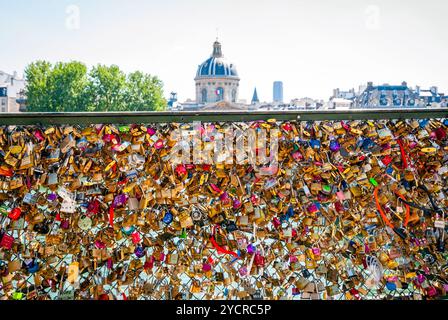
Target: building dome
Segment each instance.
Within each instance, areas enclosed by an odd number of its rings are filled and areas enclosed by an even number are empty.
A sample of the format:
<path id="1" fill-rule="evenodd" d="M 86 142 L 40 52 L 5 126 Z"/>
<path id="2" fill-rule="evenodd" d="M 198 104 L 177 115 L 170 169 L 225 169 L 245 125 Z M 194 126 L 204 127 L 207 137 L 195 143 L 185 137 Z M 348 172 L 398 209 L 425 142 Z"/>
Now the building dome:
<path id="1" fill-rule="evenodd" d="M 232 63 L 223 57 L 221 49 L 221 45 L 217 40 L 213 47 L 213 52 L 212 56 L 202 63 L 198 68 L 196 76 L 197 78 L 206 77 L 238 77 L 236 66 Z"/>
<path id="2" fill-rule="evenodd" d="M 224 101 L 232 103 L 236 103 L 238 98 L 239 81 L 240 81 L 235 65 L 224 58 L 221 49 L 221 44 L 216 40 L 213 45 L 213 52 L 210 58 L 209 58 L 199 66 L 195 77 L 196 91 L 196 102 L 204 105 Z"/>

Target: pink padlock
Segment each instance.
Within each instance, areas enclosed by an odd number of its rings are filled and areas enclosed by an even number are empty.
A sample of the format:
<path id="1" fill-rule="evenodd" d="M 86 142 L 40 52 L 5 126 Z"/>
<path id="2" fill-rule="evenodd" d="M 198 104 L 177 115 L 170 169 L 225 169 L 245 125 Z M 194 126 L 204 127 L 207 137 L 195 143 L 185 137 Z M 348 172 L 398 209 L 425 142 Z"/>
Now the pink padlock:
<path id="1" fill-rule="evenodd" d="M 317 204 L 312 203 L 314 204 L 311 204 L 311 205 L 307 207 L 307 211 L 310 213 L 315 213 L 319 211 L 316 205 Z"/>
<path id="2" fill-rule="evenodd" d="M 299 161 L 303 160 L 303 155 L 298 151 L 297 151 L 293 153 L 292 156 L 294 160 Z"/>
<path id="3" fill-rule="evenodd" d="M 432 297 L 437 295 L 437 291 L 435 287 L 432 286 L 428 288 L 427 291 L 428 296 Z"/>
<path id="4" fill-rule="evenodd" d="M 240 268 L 239 271 L 240 275 L 243 276 L 247 275 L 248 272 L 246 267 L 244 266 Z"/>
<path id="5" fill-rule="evenodd" d="M 106 247 L 106 246 L 102 241 L 98 240 L 96 240 L 95 243 L 95 247 L 97 247 L 99 249 L 105 249 Z"/>
<path id="6" fill-rule="evenodd" d="M 276 217 L 274 217 L 272 221 L 272 222 L 274 226 L 274 228 L 278 228 L 281 224 L 280 220 Z"/>
<path id="7" fill-rule="evenodd" d="M 202 270 L 205 272 L 207 272 L 211 270 L 211 265 L 207 263 L 204 263 L 202 267 Z"/>
<path id="8" fill-rule="evenodd" d="M 61 223 L 60 228 L 63 229 L 69 229 L 70 225 L 70 221 L 68 220 L 63 220 Z"/>
<path id="9" fill-rule="evenodd" d="M 37 130 L 35 131 L 34 131 L 33 135 L 34 133 L 34 135 L 39 141 L 40 142 L 44 141 L 46 139 L 43 136 L 41 131 Z"/>

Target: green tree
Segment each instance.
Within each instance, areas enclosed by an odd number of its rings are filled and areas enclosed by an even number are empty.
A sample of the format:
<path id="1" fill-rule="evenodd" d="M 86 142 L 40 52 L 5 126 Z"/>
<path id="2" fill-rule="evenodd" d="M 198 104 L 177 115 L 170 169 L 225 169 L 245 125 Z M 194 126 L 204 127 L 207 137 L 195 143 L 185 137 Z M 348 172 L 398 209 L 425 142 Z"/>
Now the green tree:
<path id="1" fill-rule="evenodd" d="M 89 111 L 126 111 L 126 106 L 125 96 L 126 88 L 126 74 L 120 70 L 118 66 L 113 65 L 109 67 L 103 65 L 99 65 L 91 69 L 89 74 L 90 80 L 86 91 L 88 104 L 87 109 Z"/>
<path id="2" fill-rule="evenodd" d="M 26 68 L 25 72 L 27 83 L 26 91 L 27 95 L 27 110 L 33 112 L 52 112 L 75 111 L 84 111 L 84 93 L 88 82 L 87 75 L 87 69 L 85 65 L 79 62 L 74 62 L 64 63 L 60 62 L 52 66 L 51 63 L 44 61 L 38 61 L 31 64 Z"/>
<path id="3" fill-rule="evenodd" d="M 127 89 L 125 95 L 126 103 L 127 101 L 128 110 L 133 111 L 146 111 L 150 110 L 155 111 L 160 111 L 166 108 L 167 103 L 163 95 L 163 84 L 157 77 L 137 71 L 129 74 L 127 78 Z"/>
<path id="4" fill-rule="evenodd" d="M 87 67 L 83 64 L 79 62 L 74 62 L 64 63 L 58 62 L 53 68 L 49 85 L 51 92 L 53 106 L 56 112 L 68 112 L 85 111 L 85 91 L 88 83 L 87 74 Z"/>
<path id="5" fill-rule="evenodd" d="M 126 75 L 119 67 L 114 65 L 110 66 L 98 65 L 94 67 L 88 72 L 87 68 L 82 62 L 59 62 L 54 65 L 45 61 L 37 61 L 28 65 L 25 71 L 27 83 L 27 93 L 28 103 L 27 110 L 33 112 L 65 112 L 88 111 L 141 111 L 164 110 L 167 104 L 163 96 L 163 84 L 157 77 L 137 71 Z"/>
<path id="6" fill-rule="evenodd" d="M 52 100 L 51 90 L 49 85 L 50 81 L 52 67 L 50 63 L 45 61 L 37 61 L 27 66 L 25 70 L 26 79 L 27 83 L 26 91 L 27 99 L 27 110 L 33 112 L 47 112 L 55 111 L 53 107 Z"/>

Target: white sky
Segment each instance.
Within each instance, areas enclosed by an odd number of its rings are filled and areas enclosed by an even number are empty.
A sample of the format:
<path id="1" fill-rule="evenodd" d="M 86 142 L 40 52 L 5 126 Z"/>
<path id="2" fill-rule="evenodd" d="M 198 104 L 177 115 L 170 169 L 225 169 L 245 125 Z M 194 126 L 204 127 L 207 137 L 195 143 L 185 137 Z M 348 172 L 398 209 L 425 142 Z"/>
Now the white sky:
<path id="1" fill-rule="evenodd" d="M 400 83 L 405 79 L 411 86 L 420 85 L 427 87 L 435 84 L 448 95 L 447 28 L 448 0 L 407 1 L 389 0 L 190 0 L 179 1 L 131 0 L 0 0 L 0 70 L 10 72 L 17 70 L 21 73 L 27 64 L 37 59 L 56 61 L 80 60 L 90 66 L 97 63 L 116 64 L 126 71 L 141 70 L 158 76 L 163 80 L 166 97 L 172 91 L 177 91 L 180 102 L 194 97 L 194 77 L 198 65 L 210 56 L 218 27 L 224 55 L 237 65 L 240 78 L 240 98 L 250 101 L 255 85 L 261 101 L 272 101 L 272 81 L 279 80 L 284 82 L 285 101 L 304 96 L 327 99 L 336 87 L 348 89 L 370 81 L 377 83 Z M 79 7 L 79 29 L 76 22 L 74 11 L 70 11 L 70 4 Z"/>

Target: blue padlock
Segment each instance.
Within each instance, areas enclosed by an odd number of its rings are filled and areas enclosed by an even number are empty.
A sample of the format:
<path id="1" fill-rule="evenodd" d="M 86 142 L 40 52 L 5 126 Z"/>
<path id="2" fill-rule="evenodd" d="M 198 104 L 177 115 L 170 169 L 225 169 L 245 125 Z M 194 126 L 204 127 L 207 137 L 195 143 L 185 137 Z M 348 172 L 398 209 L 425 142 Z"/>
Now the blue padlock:
<path id="1" fill-rule="evenodd" d="M 129 235 L 133 233 L 135 229 L 135 227 L 133 226 L 129 226 L 131 227 L 124 227 L 122 228 L 122 232 L 126 234 L 127 235 Z"/>
<path id="2" fill-rule="evenodd" d="M 39 269 L 39 264 L 33 260 L 31 263 L 27 264 L 27 269 L 29 273 L 36 273 Z"/>
<path id="3" fill-rule="evenodd" d="M 310 146 L 314 149 L 319 149 L 321 145 L 320 141 L 316 139 L 310 139 L 309 144 L 310 142 Z"/>
<path id="4" fill-rule="evenodd" d="M 429 122 L 429 121 L 428 119 L 424 119 L 420 121 L 419 122 L 420 128 L 425 128 L 426 126 Z"/>
<path id="5" fill-rule="evenodd" d="M 141 258 L 145 256 L 145 250 L 142 246 L 138 246 L 138 248 L 137 246 L 134 252 L 135 254 L 138 258 Z"/>
<path id="6" fill-rule="evenodd" d="M 289 206 L 287 213 L 288 216 L 290 217 L 294 216 L 294 210 L 292 206 Z"/>
<path id="7" fill-rule="evenodd" d="M 287 222 L 289 220 L 289 216 L 285 214 L 286 215 L 281 215 L 279 218 L 280 222 L 283 223 Z"/>
<path id="8" fill-rule="evenodd" d="M 362 144 L 362 148 L 365 150 L 367 150 L 374 145 L 374 142 L 369 138 L 367 138 L 363 140 Z"/>
<path id="9" fill-rule="evenodd" d="M 168 210 L 165 214 L 164 219 L 163 217 L 163 222 L 167 224 L 170 224 L 173 220 L 173 216 L 171 212 L 169 211 Z"/>
<path id="10" fill-rule="evenodd" d="M 386 288 L 391 291 L 397 290 L 396 289 L 396 284 L 391 282 L 387 282 L 386 284 Z"/>

